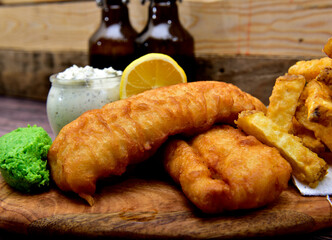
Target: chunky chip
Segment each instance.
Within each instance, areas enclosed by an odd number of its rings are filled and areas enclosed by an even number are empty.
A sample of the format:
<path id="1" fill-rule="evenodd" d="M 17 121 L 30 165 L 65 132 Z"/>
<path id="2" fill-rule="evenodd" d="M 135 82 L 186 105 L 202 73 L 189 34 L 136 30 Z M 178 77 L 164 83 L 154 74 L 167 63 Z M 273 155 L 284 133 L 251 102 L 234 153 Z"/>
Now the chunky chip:
<path id="1" fill-rule="evenodd" d="M 317 81 L 322 82 L 327 85 L 331 90 L 332 88 L 332 67 L 327 67 L 323 69 L 316 78 Z"/>
<path id="2" fill-rule="evenodd" d="M 303 75 L 307 81 L 309 81 L 316 78 L 321 71 L 325 68 L 328 67 L 332 67 L 332 59 L 328 57 L 324 57 L 324 58 L 305 61 L 299 61 L 295 64 L 289 68 L 288 73 L 294 75 Z"/>
<path id="3" fill-rule="evenodd" d="M 318 81 L 316 79 L 309 82 L 306 86 L 304 94 L 306 95 L 305 104 L 307 111 L 307 119 L 313 122 L 317 122 L 325 126 L 331 125 L 332 121 L 332 102 L 331 98 L 332 94 L 332 91 L 324 82 Z"/>
<path id="4" fill-rule="evenodd" d="M 327 43 L 325 45 L 323 49 L 323 51 L 328 57 L 332 58 L 332 38 L 329 38 Z"/>
<path id="5" fill-rule="evenodd" d="M 324 102 L 321 95 L 323 94 L 321 89 L 322 83 L 313 81 L 307 84 L 302 93 L 300 97 L 298 107 L 296 111 L 295 116 L 298 122 L 308 129 L 314 132 L 316 138 L 319 139 L 332 151 L 332 130 L 331 111 L 330 107 L 331 102 L 331 98 L 328 99 L 328 96 L 326 96 L 325 101 L 328 104 L 318 104 Z M 315 97 L 315 90 L 319 96 L 320 97 Z M 311 109 L 315 110 L 312 114 L 310 113 Z M 317 121 L 313 121 L 313 117 L 310 116 L 315 114 L 314 120 Z M 329 87 L 324 90 L 328 91 Z M 316 119 L 319 118 L 319 121 Z M 322 105 L 324 105 L 323 109 Z"/>
<path id="6" fill-rule="evenodd" d="M 306 82 L 305 78 L 301 75 L 291 75 L 285 74 L 287 75 L 282 76 L 277 79 L 273 88 L 272 94 L 269 99 L 269 106 L 267 112 L 267 117 L 269 118 L 281 127 L 288 133 L 292 128 L 292 119 L 295 113 L 297 105 L 298 100 L 301 94 Z"/>
<path id="7" fill-rule="evenodd" d="M 319 123 L 310 121 L 308 120 L 307 115 L 308 115 L 306 107 L 304 105 L 300 105 L 297 110 L 295 114 L 295 116 L 299 123 L 303 125 L 306 128 L 314 132 L 316 138 L 320 139 L 329 149 L 331 152 L 332 150 L 332 126 L 325 126 Z"/>
<path id="8" fill-rule="evenodd" d="M 328 166 L 327 163 L 316 154 L 304 146 L 299 138 L 284 131 L 282 127 L 281 127 L 265 116 L 263 112 L 257 111 L 244 111 L 239 114 L 238 120 L 236 122 L 237 126 L 248 134 L 254 136 L 262 142 L 270 146 L 276 147 L 284 158 L 291 164 L 293 171 L 293 175 L 299 180 L 306 183 L 311 187 L 316 187 L 327 173 Z"/>
<path id="9" fill-rule="evenodd" d="M 299 137 L 300 138 L 301 138 L 303 145 L 319 155 L 320 155 L 326 151 L 326 147 L 325 146 L 320 140 L 316 138 L 314 132 L 306 128 L 301 124 L 299 123 L 295 117 L 293 117 L 292 132 L 294 135 Z"/>

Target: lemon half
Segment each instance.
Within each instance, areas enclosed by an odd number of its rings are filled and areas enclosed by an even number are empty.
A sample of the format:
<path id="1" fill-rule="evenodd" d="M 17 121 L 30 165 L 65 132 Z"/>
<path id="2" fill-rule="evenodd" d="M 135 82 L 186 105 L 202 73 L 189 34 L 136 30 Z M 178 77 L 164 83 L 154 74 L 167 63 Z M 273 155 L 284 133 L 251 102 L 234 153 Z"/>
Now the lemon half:
<path id="1" fill-rule="evenodd" d="M 139 58 L 135 60 L 128 65 L 123 72 L 121 79 L 120 88 L 120 99 L 124 99 L 142 92 L 163 86 L 167 86 L 175 84 L 187 82 L 187 78 L 184 71 L 178 64 L 174 59 L 167 55 L 159 53 L 150 53 Z"/>

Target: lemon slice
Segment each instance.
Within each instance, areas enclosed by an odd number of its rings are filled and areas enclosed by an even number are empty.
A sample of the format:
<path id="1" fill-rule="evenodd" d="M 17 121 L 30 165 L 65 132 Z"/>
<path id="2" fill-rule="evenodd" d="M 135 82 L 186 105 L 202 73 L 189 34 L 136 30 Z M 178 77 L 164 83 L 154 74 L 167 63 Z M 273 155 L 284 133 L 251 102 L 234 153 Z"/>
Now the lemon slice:
<path id="1" fill-rule="evenodd" d="M 139 58 L 135 60 L 128 65 L 123 72 L 121 79 L 120 88 L 120 99 L 124 99 L 136 94 L 152 89 L 164 86 L 187 82 L 187 78 L 184 71 L 177 63 L 174 59 L 167 55 L 158 53 L 150 53 Z"/>

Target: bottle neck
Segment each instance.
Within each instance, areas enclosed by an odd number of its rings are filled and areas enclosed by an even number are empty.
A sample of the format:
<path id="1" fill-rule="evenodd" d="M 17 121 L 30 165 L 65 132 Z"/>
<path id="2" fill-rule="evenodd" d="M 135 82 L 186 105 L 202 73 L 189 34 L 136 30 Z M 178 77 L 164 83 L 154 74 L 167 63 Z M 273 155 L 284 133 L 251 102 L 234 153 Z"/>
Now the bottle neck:
<path id="1" fill-rule="evenodd" d="M 118 23 L 126 24 L 130 24 L 129 19 L 128 8 L 126 4 L 121 1 L 123 0 L 104 0 L 102 6 L 102 16 L 101 14 L 102 19 L 102 23 L 106 25 L 106 26 Z"/>
<path id="2" fill-rule="evenodd" d="M 178 11 L 178 7 L 176 1 L 177 0 L 151 0 L 151 2 L 149 8 L 149 21 L 153 23 L 153 24 L 166 23 L 170 24 L 171 23 L 177 23 L 179 22 Z"/>

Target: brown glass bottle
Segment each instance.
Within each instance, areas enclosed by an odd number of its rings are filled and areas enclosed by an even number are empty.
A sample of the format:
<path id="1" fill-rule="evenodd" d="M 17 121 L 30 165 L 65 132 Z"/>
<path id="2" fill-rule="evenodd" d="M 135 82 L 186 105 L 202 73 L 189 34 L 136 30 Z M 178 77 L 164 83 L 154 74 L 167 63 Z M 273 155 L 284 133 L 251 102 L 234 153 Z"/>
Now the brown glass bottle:
<path id="1" fill-rule="evenodd" d="M 187 75 L 188 81 L 195 81 L 196 79 L 195 69 L 194 40 L 188 31 L 181 25 L 178 14 L 178 8 L 176 0 L 150 0 L 149 13 L 149 18 L 145 27 L 136 39 L 136 50 L 139 57 L 145 54 L 154 52 L 167 54 L 177 61 L 179 65 L 183 68 Z"/>
<path id="2" fill-rule="evenodd" d="M 129 63 L 135 59 L 135 38 L 137 37 L 137 33 L 130 23 L 128 12 L 127 3 L 130 1 L 116 0 L 97 0 L 97 4 L 102 8 L 102 19 L 99 27 L 89 40 L 89 65 L 98 68 L 112 67 L 117 70 L 123 70 Z"/>

